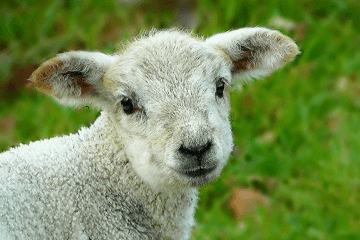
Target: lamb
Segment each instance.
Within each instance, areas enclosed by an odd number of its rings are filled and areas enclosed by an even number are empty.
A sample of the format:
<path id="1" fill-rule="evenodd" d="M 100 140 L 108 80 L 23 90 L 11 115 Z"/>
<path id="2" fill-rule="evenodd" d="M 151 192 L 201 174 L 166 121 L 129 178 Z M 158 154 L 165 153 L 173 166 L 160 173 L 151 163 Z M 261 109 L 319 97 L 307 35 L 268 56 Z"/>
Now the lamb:
<path id="1" fill-rule="evenodd" d="M 239 29 L 218 34 L 205 39 L 182 30 L 153 30 L 130 43 L 117 54 L 109 55 L 97 52 L 74 51 L 60 54 L 40 66 L 29 79 L 39 90 L 52 95 L 61 103 L 70 106 L 96 105 L 102 109 L 102 113 L 90 127 L 82 128 L 78 133 L 34 142 L 14 148 L 0 155 L 0 239 L 189 239 L 194 222 L 194 214 L 197 203 L 197 188 L 219 176 L 233 148 L 232 134 L 229 119 L 229 97 L 230 85 L 237 79 L 251 79 L 267 75 L 295 57 L 300 52 L 293 40 L 277 31 L 259 27 Z"/>

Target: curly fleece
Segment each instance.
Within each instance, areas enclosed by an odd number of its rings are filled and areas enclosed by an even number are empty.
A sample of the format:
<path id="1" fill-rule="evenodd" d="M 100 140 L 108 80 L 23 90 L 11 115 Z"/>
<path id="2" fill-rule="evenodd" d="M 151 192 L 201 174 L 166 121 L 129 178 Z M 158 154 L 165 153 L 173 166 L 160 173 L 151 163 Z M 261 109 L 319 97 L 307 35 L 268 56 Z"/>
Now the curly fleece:
<path id="1" fill-rule="evenodd" d="M 115 130 L 110 127 L 108 115 L 104 112 L 90 128 L 83 128 L 76 134 L 34 142 L 27 145 L 22 145 L 7 152 L 0 154 L 0 239 L 47 239 L 51 236 L 56 239 L 187 239 L 194 222 L 193 216 L 197 200 L 197 190 L 192 188 L 182 192 L 177 191 L 169 192 L 155 192 L 142 181 L 133 170 L 123 149 Z"/>

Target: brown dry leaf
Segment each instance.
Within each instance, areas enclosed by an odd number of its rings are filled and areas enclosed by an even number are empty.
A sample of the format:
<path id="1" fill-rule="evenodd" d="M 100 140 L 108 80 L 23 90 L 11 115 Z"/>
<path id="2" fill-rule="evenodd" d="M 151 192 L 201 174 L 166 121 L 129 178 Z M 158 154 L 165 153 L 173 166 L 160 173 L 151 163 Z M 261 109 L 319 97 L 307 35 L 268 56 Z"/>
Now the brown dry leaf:
<path id="1" fill-rule="evenodd" d="M 267 206 L 270 204 L 270 200 L 268 198 L 264 196 L 260 193 L 251 189 L 244 189 L 238 188 L 234 190 L 229 204 L 232 211 L 235 219 L 240 219 L 247 215 L 255 213 L 257 208 L 260 206 Z"/>

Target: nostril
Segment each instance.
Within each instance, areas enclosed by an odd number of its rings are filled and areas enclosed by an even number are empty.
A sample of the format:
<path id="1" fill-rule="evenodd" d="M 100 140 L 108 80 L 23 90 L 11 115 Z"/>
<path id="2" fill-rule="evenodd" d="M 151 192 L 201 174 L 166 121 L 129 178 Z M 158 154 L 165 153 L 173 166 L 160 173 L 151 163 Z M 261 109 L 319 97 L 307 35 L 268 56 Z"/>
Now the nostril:
<path id="1" fill-rule="evenodd" d="M 212 146 L 212 144 L 209 140 L 206 144 L 198 146 L 190 146 L 192 147 L 181 145 L 180 149 L 179 147 L 179 152 L 183 154 L 184 155 L 200 156 L 207 152 Z"/>

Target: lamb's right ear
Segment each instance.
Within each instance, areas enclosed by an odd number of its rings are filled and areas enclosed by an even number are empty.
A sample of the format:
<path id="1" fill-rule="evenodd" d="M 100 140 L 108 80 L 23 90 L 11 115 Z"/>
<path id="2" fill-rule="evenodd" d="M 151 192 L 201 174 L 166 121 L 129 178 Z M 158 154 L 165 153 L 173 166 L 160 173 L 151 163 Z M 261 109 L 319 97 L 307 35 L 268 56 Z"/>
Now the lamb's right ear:
<path id="1" fill-rule="evenodd" d="M 297 46 L 293 40 L 277 31 L 255 26 L 254 28 L 244 28 L 214 35 L 206 40 L 207 44 L 223 51 L 230 59 L 233 65 L 233 78 L 243 78 L 247 79 L 251 78 L 255 78 L 267 75 L 283 66 L 287 62 L 293 60 L 296 55 L 300 53 Z"/>
<path id="2" fill-rule="evenodd" d="M 61 102 L 70 105 L 77 105 L 93 103 L 98 103 L 102 98 L 99 93 L 101 93 L 103 88 L 103 77 L 105 73 L 115 61 L 117 57 L 97 52 L 74 51 L 60 54 L 54 58 L 43 63 L 32 75 L 29 80 L 34 84 L 36 88 L 55 97 Z"/>

